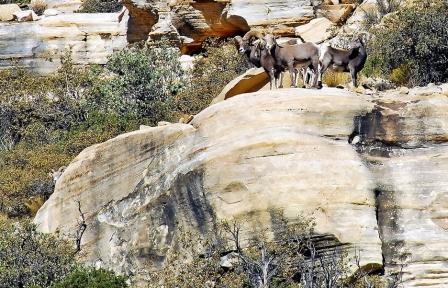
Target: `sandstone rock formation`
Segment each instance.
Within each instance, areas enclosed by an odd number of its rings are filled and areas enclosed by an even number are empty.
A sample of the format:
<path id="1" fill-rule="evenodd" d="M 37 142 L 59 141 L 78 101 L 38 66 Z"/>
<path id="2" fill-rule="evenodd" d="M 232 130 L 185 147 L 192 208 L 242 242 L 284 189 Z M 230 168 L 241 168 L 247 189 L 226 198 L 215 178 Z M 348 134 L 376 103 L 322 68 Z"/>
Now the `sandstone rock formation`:
<path id="1" fill-rule="evenodd" d="M 277 0 L 263 1 L 241 0 L 171 1 L 150 0 L 146 1 L 136 0 L 127 0 L 123 2 L 129 10 L 131 16 L 128 39 L 132 41 L 143 40 L 150 38 L 158 38 L 162 35 L 168 36 L 177 41 L 180 46 L 185 53 L 198 49 L 205 38 L 214 36 L 221 37 L 232 36 L 243 33 L 251 29 L 265 29 L 278 35 L 287 36 L 294 36 L 297 32 L 296 28 L 311 21 L 317 17 L 326 17 L 335 23 L 343 23 L 351 14 L 355 7 L 352 1 L 344 1 L 324 2 L 320 0 L 291 0 L 281 1 Z M 321 20 L 316 27 L 308 26 L 307 31 L 312 30 L 315 35 L 323 33 L 326 40 L 327 30 L 330 25 Z"/>
<path id="2" fill-rule="evenodd" d="M 332 27 L 332 23 L 343 23 L 351 14 L 355 6 L 352 1 L 292 0 L 274 0 L 264 1 L 242 0 L 214 0 L 196 1 L 174 0 L 170 1 L 160 0 L 124 0 L 123 3 L 129 12 L 106 14 L 102 13 L 86 14 L 73 13 L 81 6 L 81 0 L 50 0 L 46 2 L 50 11 L 43 18 L 32 25 L 15 23 L 0 22 L 0 68 L 9 67 L 14 60 L 19 60 L 19 64 L 37 72 L 50 72 L 59 66 L 59 54 L 69 47 L 73 48 L 73 56 L 76 64 L 105 63 L 107 56 L 128 44 L 144 40 L 166 37 L 179 47 L 183 53 L 190 54 L 201 48 L 203 41 L 209 37 L 229 37 L 244 33 L 251 29 L 263 29 L 284 36 L 295 36 L 299 34 L 309 41 L 324 41 L 330 36 L 328 28 Z M 10 20 L 9 12 L 2 8 L 0 21 Z M 350 27 L 354 30 L 359 23 L 353 19 Z"/>
<path id="3" fill-rule="evenodd" d="M 60 55 L 70 49 L 75 64 L 105 64 L 109 55 L 116 51 L 123 49 L 127 44 L 126 36 L 127 30 L 128 12 L 124 9 L 121 13 L 101 13 L 91 14 L 71 13 L 45 17 L 38 21 L 26 23 L 14 23 L 8 22 L 0 23 L 0 68 L 10 66 L 15 59 L 19 65 L 27 67 L 36 72 L 47 73 L 55 70 L 60 64 Z"/>
<path id="4" fill-rule="evenodd" d="M 14 15 L 13 14 L 21 11 L 20 7 L 16 4 L 0 4 L 0 21 L 10 21 L 14 19 Z"/>
<path id="5" fill-rule="evenodd" d="M 445 287 L 448 283 L 446 241 L 448 234 L 447 170 L 448 100 L 441 87 L 436 86 L 429 88 L 411 89 L 406 96 L 396 91 L 368 96 L 331 88 L 321 90 L 285 89 L 244 94 L 216 103 L 195 116 L 191 124 L 173 124 L 132 132 L 86 149 L 72 163 L 57 182 L 55 192 L 38 213 L 35 220 L 41 230 L 47 232 L 72 233 L 79 217 L 75 201 L 79 199 L 88 215 L 88 228 L 82 243 L 87 262 L 98 262 L 119 272 L 137 275 L 136 279 L 145 280 L 149 270 L 159 266 L 176 241 L 181 226 L 201 232 L 207 230 L 215 219 L 248 217 L 250 225 L 274 229 L 271 209 L 281 209 L 286 217 L 294 220 L 299 212 L 310 213 L 317 219 L 317 232 L 335 236 L 340 242 L 355 245 L 361 250 L 363 264 L 384 265 L 386 272 L 398 270 L 403 263 L 405 287 Z"/>

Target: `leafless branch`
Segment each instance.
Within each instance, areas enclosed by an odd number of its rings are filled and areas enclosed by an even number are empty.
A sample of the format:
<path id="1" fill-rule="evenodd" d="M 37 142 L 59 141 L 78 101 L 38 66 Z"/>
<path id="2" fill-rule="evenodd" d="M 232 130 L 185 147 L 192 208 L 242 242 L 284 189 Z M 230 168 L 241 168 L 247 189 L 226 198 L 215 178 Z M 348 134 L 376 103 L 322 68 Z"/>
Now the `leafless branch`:
<path id="1" fill-rule="evenodd" d="M 78 206 L 78 211 L 80 215 L 80 217 L 78 220 L 77 228 L 75 236 L 75 240 L 76 246 L 75 254 L 79 253 L 81 250 L 81 243 L 83 235 L 85 232 L 87 228 L 87 226 L 85 218 L 85 214 L 86 213 L 82 212 L 81 206 L 81 202 L 80 200 L 76 200 L 76 202 Z"/>

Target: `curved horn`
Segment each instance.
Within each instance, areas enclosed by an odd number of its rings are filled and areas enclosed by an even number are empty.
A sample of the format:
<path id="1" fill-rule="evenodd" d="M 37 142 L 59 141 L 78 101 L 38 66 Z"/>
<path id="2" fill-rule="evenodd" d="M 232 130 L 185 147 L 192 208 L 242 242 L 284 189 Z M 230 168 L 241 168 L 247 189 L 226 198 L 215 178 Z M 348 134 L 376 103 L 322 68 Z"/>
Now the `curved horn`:
<path id="1" fill-rule="evenodd" d="M 301 43 L 306 43 L 306 42 L 302 36 L 298 34 L 294 35 L 303 42 Z"/>
<path id="2" fill-rule="evenodd" d="M 245 41 L 249 41 L 250 43 L 250 39 L 253 37 L 260 39 L 263 39 L 264 37 L 264 35 L 259 31 L 255 30 L 251 30 L 249 31 L 243 36 L 243 40 Z"/>

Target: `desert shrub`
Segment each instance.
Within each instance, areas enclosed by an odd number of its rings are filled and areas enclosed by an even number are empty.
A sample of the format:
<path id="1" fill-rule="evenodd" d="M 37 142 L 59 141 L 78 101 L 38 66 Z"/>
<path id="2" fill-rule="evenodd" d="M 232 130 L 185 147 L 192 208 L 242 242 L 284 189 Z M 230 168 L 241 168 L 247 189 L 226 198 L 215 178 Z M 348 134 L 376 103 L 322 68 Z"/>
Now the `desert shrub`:
<path id="1" fill-rule="evenodd" d="M 342 284 L 348 270 L 346 253 L 342 249 L 336 248 L 332 251 L 323 251 L 318 247 L 327 247 L 332 243 L 323 241 L 318 244 L 313 240 L 319 238 L 314 232 L 314 221 L 308 217 L 300 217 L 296 223 L 290 223 L 280 213 L 274 211 L 276 224 L 275 240 L 270 231 L 258 227 L 250 228 L 244 220 L 218 223 L 214 228 L 203 236 L 196 235 L 190 231 L 185 231 L 180 227 L 180 234 L 177 238 L 178 248 L 182 247 L 182 253 L 175 253 L 169 257 L 164 269 L 156 274 L 150 287 L 210 287 L 305 287 L 340 287 L 335 284 Z M 220 267 L 220 261 L 223 254 L 232 265 L 226 268 Z M 247 239 L 247 233 L 242 236 L 245 229 L 251 229 L 252 238 Z M 334 281 L 332 286 L 324 286 L 330 275 Z M 322 267 L 327 268 L 331 273 L 325 274 Z M 201 255 L 194 250 L 201 246 Z"/>
<path id="2" fill-rule="evenodd" d="M 42 15 L 47 8 L 47 4 L 45 0 L 31 0 L 30 7 L 37 15 Z"/>
<path id="3" fill-rule="evenodd" d="M 32 145 L 40 144 L 53 143 L 59 139 L 58 131 L 64 131 L 82 121 L 86 117 L 87 111 L 86 101 L 82 96 L 82 92 L 89 83 L 85 69 L 75 67 L 68 53 L 62 57 L 62 66 L 55 74 L 46 76 L 38 76 L 18 67 L 0 72 L 0 86 L 2 90 L 0 94 L 0 119 L 2 124 L 0 128 L 0 149 L 8 149 L 23 140 Z"/>
<path id="4" fill-rule="evenodd" d="M 60 281 L 52 285 L 51 288 L 125 288 L 129 286 L 126 284 L 126 280 L 124 277 L 116 275 L 114 272 L 108 270 L 102 269 L 88 268 L 82 267 L 78 267 L 64 278 Z"/>
<path id="5" fill-rule="evenodd" d="M 15 4 L 13 3 L 21 4 L 25 4 L 30 2 L 30 0 L 0 0 L 0 4 Z"/>
<path id="6" fill-rule="evenodd" d="M 448 80 L 448 71 L 446 68 L 448 64 L 448 29 L 448 19 L 446 16 L 448 12 L 448 4 L 442 0 L 428 1 L 418 1 L 401 8 L 396 12 L 385 17 L 380 25 L 374 26 L 371 30 L 372 38 L 369 44 L 369 57 L 368 61 L 372 71 L 377 71 L 385 76 L 390 76 L 394 69 L 401 69 L 402 71 L 396 70 L 394 77 L 400 76 L 399 82 L 409 77 L 409 85 L 423 85 L 433 82 L 442 82 Z M 412 72 L 404 74 L 403 67 Z"/>
<path id="7" fill-rule="evenodd" d="M 398 67 L 391 70 L 390 77 L 390 81 L 398 85 L 407 86 L 409 86 L 409 82 L 412 75 L 412 66 L 404 64 Z"/>
<path id="8" fill-rule="evenodd" d="M 122 9 L 123 5 L 117 0 L 84 0 L 82 4 L 81 9 L 75 12 L 84 13 L 113 13 L 118 12 Z"/>
<path id="9" fill-rule="evenodd" d="M 340 85 L 344 85 L 348 83 L 350 80 L 350 75 L 347 73 L 339 72 L 331 70 L 328 70 L 323 76 L 323 77 L 322 81 L 329 87 L 336 87 Z"/>
<path id="10" fill-rule="evenodd" d="M 28 221 L 24 221 L 19 223 L 0 223 L 0 287 L 4 288 L 39 287 L 49 287 L 51 283 L 64 277 L 72 268 L 74 263 L 73 252 L 68 243 L 49 234 L 40 233 L 36 231 L 36 226 Z"/>
<path id="11" fill-rule="evenodd" d="M 172 120 L 173 107 L 173 98 L 184 86 L 184 72 L 179 61 L 179 51 L 169 46 L 165 40 L 151 45 L 141 44 L 120 51 L 111 56 L 104 71 L 100 71 L 99 80 L 90 91 L 95 109 L 122 116 L 130 116 L 141 119 L 147 123 L 153 125 L 162 120 Z"/>
<path id="12" fill-rule="evenodd" d="M 120 134 L 138 128 L 138 121 L 134 119 L 122 118 L 115 115 L 107 115 L 99 113 L 89 115 L 87 120 L 68 131 L 60 132 L 63 136 L 56 142 L 42 145 L 37 144 L 31 145 L 25 142 L 20 143 L 10 150 L 0 152 L 0 211 L 12 217 L 33 216 L 48 197 L 52 194 L 54 187 L 53 179 L 50 174 L 52 170 L 56 171 L 59 167 L 68 165 L 72 159 L 87 147 L 97 143 L 103 142 Z"/>
<path id="13" fill-rule="evenodd" d="M 229 42 L 220 42 L 212 40 L 207 42 L 204 46 L 205 51 L 199 59 L 195 61 L 190 80 L 186 89 L 179 94 L 176 98 L 176 108 L 180 113 L 187 114 L 196 114 L 205 108 L 210 105 L 211 100 L 218 95 L 221 91 L 230 81 L 251 67 L 245 57 L 236 52 L 234 45 Z"/>

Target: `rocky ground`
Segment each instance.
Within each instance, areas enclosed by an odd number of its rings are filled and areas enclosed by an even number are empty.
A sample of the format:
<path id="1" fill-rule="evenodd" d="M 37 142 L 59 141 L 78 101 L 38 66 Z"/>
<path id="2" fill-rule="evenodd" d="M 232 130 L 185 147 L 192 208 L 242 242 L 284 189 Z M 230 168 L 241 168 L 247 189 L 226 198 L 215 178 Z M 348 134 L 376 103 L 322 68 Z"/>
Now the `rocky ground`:
<path id="1" fill-rule="evenodd" d="M 84 211 L 88 211 L 88 229 L 82 241 L 86 262 L 99 263 L 125 274 L 136 274 L 138 279 L 145 279 L 148 271 L 161 264 L 175 241 L 179 225 L 201 232 L 206 230 L 214 219 L 248 218 L 252 224 L 274 230 L 272 209 L 281 209 L 286 217 L 294 220 L 300 212 L 316 217 L 318 233 L 334 235 L 340 243 L 347 243 L 361 251 L 361 265 L 385 266 L 386 272 L 403 268 L 405 287 L 444 287 L 448 282 L 446 243 L 448 218 L 446 174 L 448 169 L 448 97 L 447 85 L 394 90 L 366 95 L 335 88 L 312 89 L 284 89 L 241 94 L 216 103 L 195 116 L 191 124 L 173 124 L 134 131 L 86 149 L 71 164 L 56 184 L 55 192 L 38 213 L 35 220 L 42 231 L 69 233 L 77 223 L 79 214 L 75 200 L 81 201 Z"/>

